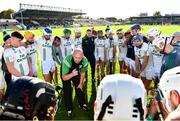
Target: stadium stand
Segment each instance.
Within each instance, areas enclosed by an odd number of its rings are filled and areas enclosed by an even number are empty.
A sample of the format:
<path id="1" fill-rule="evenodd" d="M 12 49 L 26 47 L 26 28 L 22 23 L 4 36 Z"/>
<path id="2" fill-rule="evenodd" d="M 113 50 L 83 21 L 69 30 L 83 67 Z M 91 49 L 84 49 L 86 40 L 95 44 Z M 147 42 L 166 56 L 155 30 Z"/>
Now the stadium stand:
<path id="1" fill-rule="evenodd" d="M 180 16 L 179 14 L 175 15 L 177 14 L 173 15 L 172 13 L 172 15 L 158 16 L 151 16 L 137 17 L 131 17 L 130 20 L 131 20 L 130 23 L 132 24 L 136 24 L 134 23 L 139 24 L 154 25 L 158 25 L 171 24 L 180 24 Z"/>
<path id="2" fill-rule="evenodd" d="M 15 19 L 0 19 L 0 30 L 7 29 L 12 29 L 17 27 L 18 24 L 19 26 L 19 22 Z"/>
<path id="3" fill-rule="evenodd" d="M 112 22 L 110 22 L 106 20 L 102 20 L 88 19 L 74 19 L 73 23 L 74 25 L 79 24 L 81 26 L 99 26 L 110 25 L 114 25 L 114 23 Z"/>
<path id="4" fill-rule="evenodd" d="M 58 25 L 56 26 L 61 25 L 72 24 L 73 20 L 72 19 L 73 16 L 79 15 L 83 15 L 86 14 L 81 11 L 83 10 L 78 9 L 64 8 L 58 7 L 46 6 L 40 5 L 24 4 L 20 4 L 20 8 L 19 11 L 13 14 L 12 13 L 12 18 L 17 20 L 19 22 L 27 26 L 27 28 L 38 27 L 45 26 Z"/>

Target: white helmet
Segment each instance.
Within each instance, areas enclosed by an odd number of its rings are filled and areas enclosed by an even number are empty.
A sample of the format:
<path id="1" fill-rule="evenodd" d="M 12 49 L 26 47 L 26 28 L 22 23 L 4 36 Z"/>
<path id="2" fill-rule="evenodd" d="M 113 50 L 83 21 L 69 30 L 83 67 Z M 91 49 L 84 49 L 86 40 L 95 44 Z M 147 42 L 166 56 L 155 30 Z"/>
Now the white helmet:
<path id="1" fill-rule="evenodd" d="M 161 49 L 163 49 L 165 44 L 167 45 L 168 44 L 171 42 L 170 37 L 166 35 L 162 35 L 154 39 L 154 42 L 153 40 L 152 45 L 156 46 Z"/>
<path id="2" fill-rule="evenodd" d="M 155 38 L 155 37 L 159 36 L 161 32 L 160 31 L 160 30 L 156 28 L 152 28 L 147 31 L 147 36 L 151 36 Z"/>
<path id="3" fill-rule="evenodd" d="M 173 68 L 166 71 L 165 71 L 160 80 L 159 87 L 161 90 L 166 100 L 166 105 L 169 111 L 171 111 L 169 106 L 168 103 L 168 96 L 170 92 L 170 91 L 175 90 L 180 94 L 180 66 Z"/>
<path id="4" fill-rule="evenodd" d="M 137 79 L 129 75 L 123 74 L 116 74 L 112 75 L 109 75 L 104 78 L 103 79 L 100 83 L 99 88 L 98 86 L 97 96 L 95 101 L 94 110 L 94 120 L 120 120 L 138 120 L 142 119 L 144 111 L 143 109 L 145 108 L 146 104 L 146 91 L 142 82 L 140 79 Z"/>
<path id="5" fill-rule="evenodd" d="M 52 29 L 49 27 L 45 27 L 43 30 L 43 34 L 46 35 L 52 35 Z"/>

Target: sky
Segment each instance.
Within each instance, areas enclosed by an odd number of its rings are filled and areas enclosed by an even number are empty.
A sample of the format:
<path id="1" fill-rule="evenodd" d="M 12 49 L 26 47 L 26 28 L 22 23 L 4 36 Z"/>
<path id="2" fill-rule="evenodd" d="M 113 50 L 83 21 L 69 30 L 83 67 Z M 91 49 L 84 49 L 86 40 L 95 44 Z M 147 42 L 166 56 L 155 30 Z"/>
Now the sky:
<path id="1" fill-rule="evenodd" d="M 137 16 L 141 13 L 148 13 L 148 15 L 152 15 L 156 11 L 160 11 L 162 15 L 167 14 L 177 13 L 180 14 L 180 9 L 179 4 L 180 6 L 180 0 L 0 0 L 0 11 L 5 10 L 10 8 L 15 10 L 16 11 L 20 10 L 19 9 L 19 3 L 31 4 L 42 5 L 52 6 L 68 8 L 80 9 L 84 12 L 91 18 L 109 17 L 124 18 L 122 19 L 127 18 L 131 16 Z"/>

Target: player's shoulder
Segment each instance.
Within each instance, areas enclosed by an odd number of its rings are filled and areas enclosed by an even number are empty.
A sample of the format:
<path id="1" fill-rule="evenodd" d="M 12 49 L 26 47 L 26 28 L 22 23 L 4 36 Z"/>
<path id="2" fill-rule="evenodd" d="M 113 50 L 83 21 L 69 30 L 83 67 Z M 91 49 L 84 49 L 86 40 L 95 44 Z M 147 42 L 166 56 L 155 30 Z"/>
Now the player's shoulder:
<path id="1" fill-rule="evenodd" d="M 76 37 L 74 36 L 70 38 L 73 40 L 76 40 Z"/>
<path id="2" fill-rule="evenodd" d="M 99 38 L 95 38 L 94 41 L 100 40 L 99 39 Z"/>
<path id="3" fill-rule="evenodd" d="M 64 64 L 68 67 L 70 68 L 72 63 L 72 57 L 73 59 L 72 55 L 68 55 L 64 58 L 63 63 Z"/>
<path id="4" fill-rule="evenodd" d="M 43 36 L 39 36 L 37 39 L 37 41 L 40 40 L 44 40 L 44 37 Z"/>
<path id="5" fill-rule="evenodd" d="M 61 42 L 65 42 L 66 40 L 66 39 L 63 35 L 61 38 Z"/>
<path id="6" fill-rule="evenodd" d="M 0 52 L 3 52 L 4 50 L 4 49 L 1 45 L 0 47 Z"/>
<path id="7" fill-rule="evenodd" d="M 14 49 L 12 48 L 8 48 L 4 50 L 4 55 L 10 55 L 14 53 Z"/>
<path id="8" fill-rule="evenodd" d="M 117 42 L 118 42 L 118 37 L 114 37 L 114 41 Z"/>
<path id="9" fill-rule="evenodd" d="M 84 55 L 82 61 L 84 64 L 88 64 L 88 61 L 86 57 Z"/>
<path id="10" fill-rule="evenodd" d="M 37 44 L 43 43 L 45 40 L 43 36 L 41 36 L 37 38 L 35 42 Z"/>
<path id="11" fill-rule="evenodd" d="M 65 58 L 66 61 L 71 62 L 72 58 L 72 55 L 67 55 Z"/>
<path id="12" fill-rule="evenodd" d="M 148 49 L 148 45 L 149 46 L 147 43 L 143 42 L 142 48 L 144 49 Z"/>

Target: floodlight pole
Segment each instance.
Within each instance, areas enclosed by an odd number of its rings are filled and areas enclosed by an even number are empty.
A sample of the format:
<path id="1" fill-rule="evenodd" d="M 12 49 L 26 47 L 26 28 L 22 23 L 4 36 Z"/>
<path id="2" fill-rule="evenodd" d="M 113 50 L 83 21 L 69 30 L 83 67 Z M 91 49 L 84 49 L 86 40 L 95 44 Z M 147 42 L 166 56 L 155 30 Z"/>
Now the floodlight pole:
<path id="1" fill-rule="evenodd" d="M 23 25 L 23 15 L 21 10 L 21 22 Z"/>
<path id="2" fill-rule="evenodd" d="M 22 8 L 22 4 L 20 2 L 20 6 L 21 16 L 21 22 L 23 25 L 23 16 L 22 12 L 23 12 Z"/>

